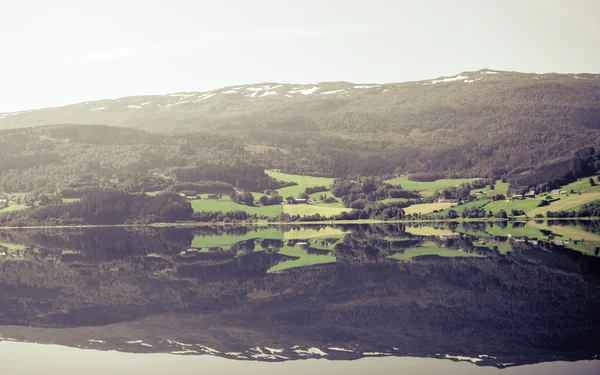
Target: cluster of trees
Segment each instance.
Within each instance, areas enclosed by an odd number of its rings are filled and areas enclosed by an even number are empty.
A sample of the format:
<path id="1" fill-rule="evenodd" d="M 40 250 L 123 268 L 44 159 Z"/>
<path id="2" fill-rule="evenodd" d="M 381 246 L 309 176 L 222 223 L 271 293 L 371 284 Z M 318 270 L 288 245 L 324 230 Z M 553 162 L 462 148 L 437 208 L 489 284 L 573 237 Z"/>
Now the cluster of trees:
<path id="1" fill-rule="evenodd" d="M 501 210 L 494 212 L 490 211 L 486 211 L 485 207 L 468 207 L 463 210 L 461 214 L 462 218 L 499 218 L 504 219 L 508 217 L 507 211 L 501 209 Z M 454 216 L 457 217 L 458 215 Z"/>
<path id="2" fill-rule="evenodd" d="M 320 192 L 326 192 L 330 189 L 325 186 L 316 186 L 314 187 L 309 187 L 305 188 L 305 194 L 309 195 Z"/>
<path id="3" fill-rule="evenodd" d="M 248 206 L 254 206 L 254 197 L 252 193 L 248 191 L 243 191 L 239 192 L 234 190 L 230 195 L 231 200 L 237 203 Z"/>
<path id="4" fill-rule="evenodd" d="M 489 179 L 480 179 L 469 183 L 463 183 L 457 187 L 452 187 L 442 190 L 441 192 L 436 190 L 433 195 L 432 200 L 445 199 L 454 199 L 460 201 L 468 201 L 473 198 L 470 194 L 471 190 L 483 188 L 487 186 L 493 187 L 493 180 Z"/>
<path id="5" fill-rule="evenodd" d="M 187 221 L 192 218 L 193 210 L 190 204 L 177 194 L 162 194 L 155 196 L 149 196 L 143 193 L 137 194 L 114 190 L 104 189 L 97 189 L 88 193 L 76 202 L 44 206 L 39 208 L 8 213 L 0 216 L 0 223 L 17 226 L 41 224 L 41 225 L 56 224 L 121 224 L 133 222 L 141 222 L 145 223 Z"/>
<path id="6" fill-rule="evenodd" d="M 416 192 L 403 190 L 401 186 L 388 184 L 384 182 L 384 178 L 380 177 L 351 177 L 347 178 L 339 178 L 335 180 L 331 190 L 334 196 L 341 198 L 344 203 L 345 207 L 360 209 L 369 206 L 369 202 L 373 202 L 389 198 L 419 199 L 420 195 Z"/>
<path id="7" fill-rule="evenodd" d="M 266 174 L 263 167 L 241 163 L 237 163 L 233 165 L 217 163 L 200 163 L 195 167 L 175 168 L 170 172 L 175 176 L 178 181 L 188 182 L 211 181 L 219 181 L 227 183 L 239 189 L 255 191 L 261 191 L 267 189 L 278 189 L 284 187 L 293 185 L 294 183 L 278 181 Z"/>
<path id="8" fill-rule="evenodd" d="M 264 195 L 259 198 L 259 204 L 264 205 L 262 206 L 276 205 L 280 204 L 283 202 L 283 198 L 275 191 L 271 191 L 270 195 Z"/>

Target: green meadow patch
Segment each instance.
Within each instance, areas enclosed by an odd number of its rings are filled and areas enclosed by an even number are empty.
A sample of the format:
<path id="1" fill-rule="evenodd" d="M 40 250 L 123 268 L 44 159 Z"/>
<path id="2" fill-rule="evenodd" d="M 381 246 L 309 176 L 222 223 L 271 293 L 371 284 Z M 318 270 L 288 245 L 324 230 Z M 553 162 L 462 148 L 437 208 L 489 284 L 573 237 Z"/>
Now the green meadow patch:
<path id="1" fill-rule="evenodd" d="M 442 179 L 434 181 L 426 182 L 412 181 L 405 177 L 399 177 L 392 179 L 384 181 L 393 185 L 401 185 L 403 189 L 408 190 L 414 190 L 423 192 L 424 196 L 432 195 L 435 190 L 441 191 L 442 190 L 453 187 L 457 187 L 464 183 L 470 183 L 478 180 L 478 178 L 460 179 Z"/>
<path id="2" fill-rule="evenodd" d="M 28 205 L 13 205 L 2 209 L 0 209 L 0 213 L 4 213 L 18 211 L 30 208 Z"/>
<path id="3" fill-rule="evenodd" d="M 402 252 L 396 253 L 390 256 L 389 258 L 399 260 L 409 261 L 416 257 L 422 256 L 433 255 L 443 257 L 481 257 L 483 256 L 475 253 L 466 252 L 462 250 L 456 249 L 452 249 L 433 247 L 414 247 L 406 249 Z"/>
<path id="4" fill-rule="evenodd" d="M 291 247 L 289 246 L 284 246 L 279 252 L 279 254 L 296 258 L 298 259 L 283 261 L 272 267 L 267 271 L 268 273 L 277 272 L 293 268 L 311 266 L 315 265 L 332 263 L 336 262 L 336 258 L 331 252 L 325 255 L 308 254 L 307 251 L 298 246 Z"/>
<path id="5" fill-rule="evenodd" d="M 290 174 L 273 171 L 264 171 L 270 176 L 280 181 L 289 182 L 295 182 L 299 185 L 283 188 L 278 190 L 280 195 L 285 198 L 289 196 L 298 197 L 299 194 L 304 193 L 307 187 L 326 186 L 324 187 L 330 188 L 334 181 L 334 178 L 319 177 L 307 176 Z"/>
<path id="6" fill-rule="evenodd" d="M 213 235 L 208 235 L 204 236 L 196 235 L 192 241 L 191 247 L 199 249 L 202 248 L 214 248 L 219 247 L 225 250 L 229 249 L 236 243 L 253 239 L 279 239 L 283 240 L 284 236 L 283 232 L 279 229 L 275 228 L 268 228 L 255 231 L 250 231 L 243 235 L 223 235 L 219 236 Z"/>
<path id="7" fill-rule="evenodd" d="M 253 214 L 272 217 L 279 217 L 283 211 L 282 205 L 260 206 L 250 206 L 242 205 L 236 202 L 233 202 L 228 195 L 224 195 L 218 199 L 200 199 L 191 201 L 191 205 L 195 212 L 208 211 L 230 212 L 235 211 L 244 211 Z"/>

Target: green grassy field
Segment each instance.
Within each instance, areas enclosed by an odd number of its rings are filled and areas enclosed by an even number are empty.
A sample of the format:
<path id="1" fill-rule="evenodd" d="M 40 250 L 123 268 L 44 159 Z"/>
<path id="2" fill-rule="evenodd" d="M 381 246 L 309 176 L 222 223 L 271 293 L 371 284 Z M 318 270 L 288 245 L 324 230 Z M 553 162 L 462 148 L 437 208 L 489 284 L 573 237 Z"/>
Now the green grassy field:
<path id="1" fill-rule="evenodd" d="M 288 231 L 283 232 L 283 238 L 287 240 L 300 239 L 327 238 L 340 238 L 344 236 L 345 232 L 341 229 L 333 227 L 327 227 L 319 229 L 315 229 L 310 227 L 304 227 L 299 229 L 295 229 Z"/>
<path id="2" fill-rule="evenodd" d="M 272 267 L 267 271 L 268 273 L 277 272 L 292 268 L 303 267 L 321 264 L 333 263 L 336 262 L 336 257 L 331 252 L 326 255 L 309 254 L 304 250 L 298 246 L 291 247 L 289 246 L 284 246 L 279 252 L 279 254 L 297 258 L 299 259 L 283 261 Z"/>
<path id="3" fill-rule="evenodd" d="M 244 235 L 234 236 L 230 235 L 214 236 L 215 235 L 200 236 L 196 235 L 192 241 L 191 247 L 201 249 L 199 248 L 220 247 L 226 250 L 231 248 L 231 246 L 239 242 L 254 239 L 283 239 L 283 232 L 276 228 L 269 228 L 256 231 L 250 231 Z"/>
<path id="4" fill-rule="evenodd" d="M 305 192 L 306 187 L 325 186 L 329 188 L 333 183 L 334 179 L 332 178 L 306 176 L 289 174 L 273 171 L 264 171 L 270 176 L 278 180 L 286 182 L 296 182 L 298 186 L 292 186 L 281 189 L 277 189 L 280 195 L 285 198 L 289 196 L 298 197 L 298 195 Z"/>
<path id="5" fill-rule="evenodd" d="M 380 204 L 387 204 L 391 203 L 406 202 L 410 200 L 406 198 L 387 198 L 377 201 Z"/>
<path id="6" fill-rule="evenodd" d="M 443 257 L 482 257 L 481 255 L 474 253 L 470 253 L 456 249 L 452 249 L 433 247 L 415 247 L 413 248 L 407 248 L 404 252 L 391 255 L 389 258 L 394 259 L 408 261 L 412 260 L 415 257 L 429 255 L 435 255 Z"/>
<path id="7" fill-rule="evenodd" d="M 162 191 L 153 191 L 151 192 L 146 192 L 147 195 L 151 196 L 155 196 L 162 193 Z"/>
<path id="8" fill-rule="evenodd" d="M 218 211 L 222 212 L 241 211 L 245 211 L 251 214 L 256 214 L 265 216 L 276 217 L 282 213 L 283 207 L 282 205 L 263 206 L 245 206 L 232 201 L 228 195 L 223 195 L 222 198 L 216 199 L 203 199 L 191 201 L 191 205 L 195 212 L 206 211 Z"/>
<path id="9" fill-rule="evenodd" d="M 418 213 L 425 214 L 433 212 L 434 210 L 438 210 L 438 211 L 446 209 L 453 206 L 453 203 L 428 203 L 426 204 L 420 204 L 412 205 L 403 209 L 406 214 L 413 214 Z"/>
<path id="10" fill-rule="evenodd" d="M 311 204 L 316 205 L 321 205 L 331 207 L 337 207 L 342 208 L 344 207 L 343 203 L 340 198 L 335 197 L 330 191 L 326 191 L 328 192 L 324 192 L 314 193 L 310 195 L 309 194 L 310 202 Z M 319 197 L 323 195 L 327 197 L 332 197 L 337 200 L 337 202 L 331 203 L 326 203 L 319 200 Z"/>
<path id="11" fill-rule="evenodd" d="M 79 201 L 79 198 L 62 198 L 62 202 L 65 203 L 70 203 Z"/>
<path id="12" fill-rule="evenodd" d="M 348 212 L 352 209 L 347 208 L 331 206 L 324 204 L 284 204 L 283 207 L 283 212 L 290 215 L 295 215 L 306 216 L 313 215 L 318 213 L 322 216 L 328 216 L 337 215 L 343 212 Z"/>
<path id="13" fill-rule="evenodd" d="M 567 225 L 550 225 L 545 221 L 541 223 L 537 223 L 534 221 L 530 221 L 527 225 L 540 230 L 546 230 L 551 232 L 566 239 L 583 240 L 587 241 L 600 242 L 600 235 L 591 232 L 585 231 L 575 226 Z"/>
<path id="14" fill-rule="evenodd" d="M 2 209 L 0 209 L 0 213 L 3 213 L 17 211 L 23 210 L 29 208 L 29 206 L 25 205 L 13 205 Z"/>
<path id="15" fill-rule="evenodd" d="M 386 180 L 386 182 L 395 185 L 401 185 L 403 189 L 408 190 L 414 190 L 423 192 L 423 196 L 432 195 L 435 190 L 439 190 L 440 191 L 447 188 L 459 186 L 461 184 L 467 182 L 472 182 L 478 180 L 477 178 L 463 179 L 442 179 L 434 181 L 428 182 L 424 182 L 412 181 L 405 177 L 397 177 L 397 178 Z"/>
<path id="16" fill-rule="evenodd" d="M 540 207 L 533 208 L 526 213 L 530 216 L 534 216 L 540 214 L 545 216 L 548 211 L 572 211 L 585 204 L 596 200 L 600 200 L 600 192 L 589 192 L 591 193 L 580 194 L 572 194 L 568 196 L 562 194 L 560 200 L 553 202 L 548 206 Z"/>
<path id="17" fill-rule="evenodd" d="M 597 182 L 596 177 L 593 177 L 596 182 L 596 186 L 591 186 L 589 182 L 589 177 L 580 179 L 572 183 L 563 186 L 559 189 L 570 193 L 572 189 L 576 193 L 585 193 L 600 192 L 600 183 Z"/>
<path id="18" fill-rule="evenodd" d="M 489 186 L 487 187 L 476 189 L 471 190 L 470 193 L 471 195 L 475 195 L 476 192 L 482 192 L 482 193 L 484 197 L 489 193 L 501 194 L 506 196 L 507 195 L 510 184 L 499 180 L 493 185 L 495 185 L 493 190 L 489 190 Z"/>
<path id="19" fill-rule="evenodd" d="M 414 235 L 425 236 L 453 236 L 456 234 L 451 231 L 447 229 L 442 228 L 438 228 L 431 226 L 417 226 L 419 227 L 406 226 L 405 229 L 406 232 Z"/>
<path id="20" fill-rule="evenodd" d="M 7 248 L 12 251 L 19 250 L 24 250 L 28 247 L 27 246 L 19 244 L 4 243 L 0 243 L 0 246 L 3 247 Z"/>
<path id="21" fill-rule="evenodd" d="M 516 210 L 521 210 L 527 213 L 532 210 L 536 208 L 545 197 L 543 196 L 538 196 L 538 197 L 529 199 L 517 200 L 506 200 L 492 201 L 488 203 L 485 207 L 486 211 L 491 211 L 495 213 L 501 210 L 505 210 L 509 216 L 514 208 Z"/>
<path id="22" fill-rule="evenodd" d="M 499 224 L 487 225 L 486 232 L 493 236 L 504 236 L 520 237 L 541 238 L 545 237 L 543 233 L 539 231 L 539 229 L 529 225 L 529 222 L 523 226 L 513 226 L 513 223 L 509 222 L 507 226 L 503 228 Z"/>

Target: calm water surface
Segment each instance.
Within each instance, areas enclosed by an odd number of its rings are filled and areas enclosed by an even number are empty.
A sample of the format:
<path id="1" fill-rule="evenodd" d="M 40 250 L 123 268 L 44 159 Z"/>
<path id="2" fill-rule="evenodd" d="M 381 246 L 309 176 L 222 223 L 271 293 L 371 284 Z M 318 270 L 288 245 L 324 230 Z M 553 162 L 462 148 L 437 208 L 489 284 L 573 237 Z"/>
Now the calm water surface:
<path id="1" fill-rule="evenodd" d="M 301 373 L 513 373 L 600 373 L 600 259 L 595 255 L 600 247 L 599 222 L 472 223 L 466 224 L 326 226 L 161 228 L 120 228 L 21 230 L 0 231 L 0 369 L 15 373 L 163 373 L 175 370 L 179 373 Z"/>

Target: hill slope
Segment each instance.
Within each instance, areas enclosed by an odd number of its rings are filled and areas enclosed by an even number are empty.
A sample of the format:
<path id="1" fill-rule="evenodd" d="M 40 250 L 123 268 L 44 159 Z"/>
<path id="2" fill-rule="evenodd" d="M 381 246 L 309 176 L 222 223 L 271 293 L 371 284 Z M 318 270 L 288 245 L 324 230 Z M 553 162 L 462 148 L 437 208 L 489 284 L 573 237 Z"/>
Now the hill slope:
<path id="1" fill-rule="evenodd" d="M 205 92 L 133 97 L 82 103 L 69 106 L 16 113 L 0 114 L 0 129 L 50 124 L 100 124 L 141 128 L 145 130 L 184 133 L 204 132 L 232 137 L 245 142 L 247 154 L 244 158 L 270 168 L 283 169 L 291 173 L 333 176 L 340 176 L 354 173 L 379 174 L 395 172 L 445 177 L 467 177 L 517 175 L 550 162 L 566 162 L 580 147 L 596 145 L 600 139 L 600 76 L 587 74 L 530 74 L 481 70 L 427 81 L 386 84 L 357 84 L 338 82 L 301 85 L 271 83 L 231 87 Z"/>

